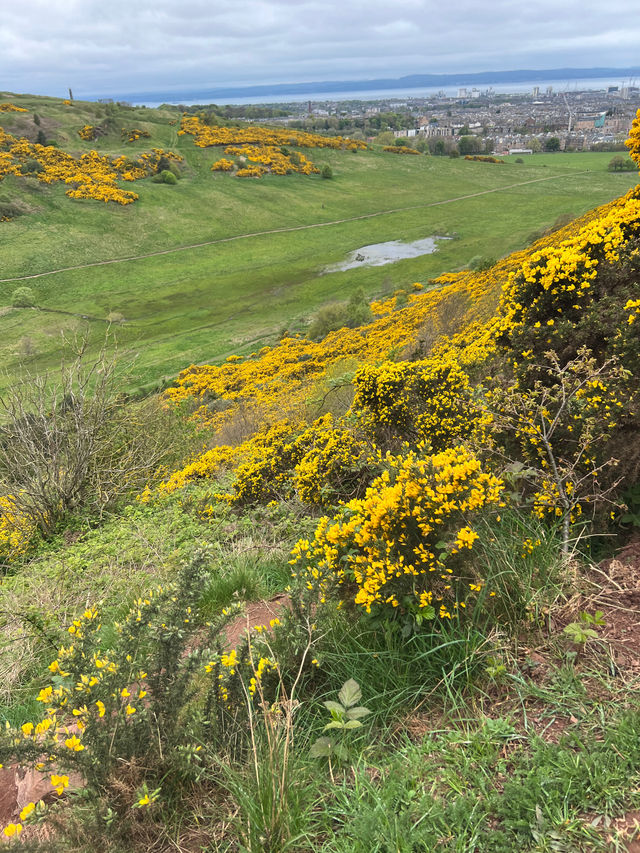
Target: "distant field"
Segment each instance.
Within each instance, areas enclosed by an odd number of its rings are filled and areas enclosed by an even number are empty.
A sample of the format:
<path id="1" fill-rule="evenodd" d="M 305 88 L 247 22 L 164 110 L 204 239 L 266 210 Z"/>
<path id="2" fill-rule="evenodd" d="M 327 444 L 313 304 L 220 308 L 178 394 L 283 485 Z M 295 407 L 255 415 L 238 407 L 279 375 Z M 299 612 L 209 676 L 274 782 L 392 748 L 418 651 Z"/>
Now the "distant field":
<path id="1" fill-rule="evenodd" d="M 122 314 L 128 322 L 117 329 L 120 342 L 139 353 L 136 382 L 147 383 L 172 375 L 192 362 L 215 361 L 235 352 L 247 352 L 272 340 L 284 328 L 300 328 L 321 303 L 344 298 L 360 285 L 371 296 L 465 266 L 473 257 L 496 258 L 523 246 L 533 232 L 552 223 L 560 214 L 578 215 L 625 192 L 637 182 L 637 173 L 607 173 L 610 153 L 533 155 L 520 164 L 492 165 L 445 158 L 396 156 L 376 150 L 356 153 L 322 150 L 306 152 L 317 165 L 330 164 L 335 178 L 294 175 L 242 180 L 209 171 L 221 149 L 197 149 L 191 136 L 180 136 L 168 120 L 178 115 L 154 110 L 116 108 L 118 125 L 147 129 L 152 138 L 123 146 L 118 132 L 92 143 L 81 141 L 76 132 L 83 124 L 104 121 L 105 106 L 12 96 L 12 102 L 36 111 L 47 134 L 68 151 L 141 152 L 153 146 L 169 148 L 185 157 L 183 179 L 175 186 L 154 184 L 148 179 L 128 185 L 141 199 L 128 207 L 66 198 L 63 185 L 46 186 L 31 179 L 8 177 L 0 183 L 0 198 L 26 200 L 33 212 L 0 225 L 1 279 L 15 278 L 67 267 L 167 250 L 250 233 L 324 223 L 382 212 L 376 217 L 278 234 L 268 234 L 118 263 L 46 275 L 23 283 L 34 288 L 38 305 L 70 314 L 3 308 L 20 282 L 0 283 L 0 360 L 10 375 L 25 357 L 32 368 L 44 368 L 56 362 L 61 332 L 89 327 L 97 346 L 110 311 Z M 434 254 L 389 265 L 319 276 L 321 269 L 362 245 L 389 240 L 412 240 L 436 234 L 455 236 Z M 32 114 L 1 114 L 0 125 L 15 135 L 33 128 Z"/>

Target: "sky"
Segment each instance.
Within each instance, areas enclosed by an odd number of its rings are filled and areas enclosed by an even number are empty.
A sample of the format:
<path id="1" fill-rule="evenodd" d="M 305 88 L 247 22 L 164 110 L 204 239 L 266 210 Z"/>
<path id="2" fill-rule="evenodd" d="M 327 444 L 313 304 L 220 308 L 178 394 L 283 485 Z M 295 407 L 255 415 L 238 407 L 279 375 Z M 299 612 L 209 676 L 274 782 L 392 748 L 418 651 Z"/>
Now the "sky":
<path id="1" fill-rule="evenodd" d="M 337 80 L 362 80 L 425 73 L 473 72 L 491 70 L 609 67 L 621 68 L 640 65 L 640 18 L 635 0 L 528 0 L 492 0 L 486 3 L 471 0 L 206 0 L 1 0 L 0 7 L 0 90 L 60 96 L 71 86 L 76 97 L 123 97 L 132 92 L 181 92 L 236 85 Z"/>

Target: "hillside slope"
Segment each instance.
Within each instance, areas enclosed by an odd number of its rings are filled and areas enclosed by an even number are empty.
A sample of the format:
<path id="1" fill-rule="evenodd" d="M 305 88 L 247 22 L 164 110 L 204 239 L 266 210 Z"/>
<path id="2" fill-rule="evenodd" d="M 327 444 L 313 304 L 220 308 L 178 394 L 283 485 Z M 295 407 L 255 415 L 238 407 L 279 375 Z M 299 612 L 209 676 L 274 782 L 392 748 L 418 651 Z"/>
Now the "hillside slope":
<path id="1" fill-rule="evenodd" d="M 640 186 L 483 270 L 442 274 L 427 293 L 418 281 L 369 306 L 376 320 L 310 340 L 290 334 L 248 356 L 233 355 L 220 365 L 192 365 L 165 391 L 162 410 L 144 409 L 147 444 L 167 417 L 174 443 L 135 500 L 100 504 L 91 488 L 66 514 L 54 499 L 57 528 L 31 510 L 34 492 L 10 482 L 9 451 L 39 419 L 18 420 L 4 436 L 1 536 L 6 575 L 1 586 L 6 729 L 0 742 L 0 759 L 9 769 L 5 837 L 32 850 L 157 850 L 344 853 L 442 851 L 632 850 L 639 837 L 640 744 L 638 545 L 630 532 L 638 522 L 640 325 Z M 93 467 L 98 485 L 106 483 L 143 410 L 120 408 L 115 437 Z M 74 412 L 90 412 L 91 393 L 46 412 L 42 424 L 75 436 Z M 26 766 L 41 774 L 37 796 L 21 799 L 16 783 Z M 640 166 L 640 112 L 628 142 Z"/>

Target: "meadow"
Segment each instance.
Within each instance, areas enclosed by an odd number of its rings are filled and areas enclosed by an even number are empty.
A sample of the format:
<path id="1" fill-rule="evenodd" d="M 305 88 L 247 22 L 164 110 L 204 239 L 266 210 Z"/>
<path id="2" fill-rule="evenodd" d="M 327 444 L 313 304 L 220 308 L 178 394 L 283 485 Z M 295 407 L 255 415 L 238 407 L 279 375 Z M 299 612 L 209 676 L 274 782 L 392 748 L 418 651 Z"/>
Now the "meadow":
<path id="1" fill-rule="evenodd" d="M 295 174 L 240 180 L 209 170 L 221 149 L 196 148 L 192 136 L 178 136 L 177 112 L 12 97 L 16 105 L 38 113 L 41 123 L 66 151 L 134 155 L 155 146 L 181 154 L 183 178 L 174 187 L 139 179 L 133 186 L 140 200 L 126 206 L 66 198 L 62 185 L 43 185 L 32 179 L 8 175 L 0 185 L 0 199 L 23 198 L 32 212 L 1 224 L 2 271 L 0 275 L 0 358 L 10 374 L 26 359 L 31 369 L 42 370 L 56 363 L 61 332 L 88 330 L 98 347 L 110 314 L 125 317 L 116 327 L 120 344 L 136 353 L 135 382 L 146 386 L 169 378 L 187 364 L 221 360 L 233 353 L 246 353 L 275 340 L 282 330 L 301 331 L 321 304 L 346 298 L 360 286 L 371 299 L 412 281 L 427 282 L 446 270 L 463 268 L 473 259 L 496 259 L 526 245 L 531 234 L 553 224 L 559 216 L 575 216 L 622 193 L 634 183 L 630 174 L 607 173 L 608 154 L 537 155 L 519 163 L 496 165 L 422 156 L 400 157 L 374 147 L 367 151 L 311 150 L 315 163 L 331 165 L 333 180 Z M 320 276 L 321 270 L 363 245 L 392 240 L 409 241 L 432 235 L 452 235 L 435 254 L 388 265 Z M 94 141 L 79 139 L 77 128 L 109 118 L 117 126 L 145 129 L 151 137 L 123 145 L 119 132 L 110 132 Z M 39 310 L 10 308 L 12 291 L 23 284 L 32 287 Z M 32 122 L 32 112 L 3 114 L 2 125 L 16 136 Z"/>
<path id="2" fill-rule="evenodd" d="M 40 217 L 42 244 L 31 239 L 35 263 L 72 263 L 78 221 L 94 223 L 80 254 L 96 257 L 100 220 L 121 253 L 163 251 L 169 238 L 205 242 L 208 227 L 233 238 L 250 229 L 317 225 L 301 199 L 315 197 L 315 215 L 352 220 L 30 279 L 41 297 L 67 305 L 68 316 L 34 309 L 9 310 L 1 320 L 33 322 L 30 368 L 59 359 L 54 317 L 106 327 L 98 312 L 140 310 L 139 322 L 117 327 L 141 352 L 137 382 L 184 358 L 165 393 L 130 399 L 117 359 L 68 351 L 63 369 L 38 381 L 10 378 L 8 416 L 0 425 L 0 838 L 11 849 L 32 853 L 429 853 L 631 853 L 640 843 L 639 543 L 640 509 L 640 186 L 570 222 L 565 215 L 617 186 L 598 155 L 550 156 L 502 166 L 365 152 L 313 151 L 314 159 L 330 161 L 336 177 L 238 179 L 208 172 L 209 159 L 165 125 L 163 142 L 185 153 L 184 176 L 175 186 L 135 180 L 140 199 L 124 207 L 71 201 L 57 183 L 41 191 L 50 207 L 0 224 L 17 234 Z M 320 265 L 375 240 L 423 236 L 449 233 L 437 254 L 382 267 L 318 277 Z M 383 299 L 350 305 L 353 323 L 311 336 L 276 334 L 303 325 L 316 304 L 352 293 L 355 285 Z M 219 210 L 187 227 L 174 214 L 215 195 L 238 215 L 227 223 Z M 379 211 L 399 202 L 408 210 L 353 220 L 367 202 Z M 212 361 L 235 349 L 222 363 L 188 367 L 199 345 Z M 123 223 L 158 221 L 165 211 L 164 230 L 126 230 Z M 640 166 L 640 111 L 630 137 L 631 155 Z M 2 192 L 24 188 L 7 176 Z M 49 332 L 50 349 L 35 349 Z M 185 301 L 195 291 L 198 311 Z"/>

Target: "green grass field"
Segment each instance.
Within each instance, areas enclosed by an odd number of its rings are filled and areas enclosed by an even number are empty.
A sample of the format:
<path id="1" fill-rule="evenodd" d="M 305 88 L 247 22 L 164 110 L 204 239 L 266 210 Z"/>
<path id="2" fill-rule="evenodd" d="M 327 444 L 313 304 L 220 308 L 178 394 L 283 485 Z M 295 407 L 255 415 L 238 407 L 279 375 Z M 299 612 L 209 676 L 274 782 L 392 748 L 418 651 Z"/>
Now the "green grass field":
<path id="1" fill-rule="evenodd" d="M 619 195 L 636 183 L 637 175 L 606 172 L 610 153 L 536 155 L 519 164 L 496 165 L 429 157 L 403 157 L 374 150 L 362 153 L 312 149 L 310 155 L 317 165 L 331 164 L 334 180 L 294 175 L 242 181 L 209 170 L 221 149 L 196 149 L 191 136 L 180 136 L 168 120 L 178 114 L 148 109 L 111 108 L 118 130 L 92 143 L 81 141 L 76 132 L 84 123 L 99 124 L 106 119 L 107 105 L 74 102 L 73 107 L 48 98 L 11 96 L 11 102 L 37 112 L 48 136 L 71 152 L 139 153 L 153 146 L 168 148 L 184 156 L 184 177 L 175 187 L 153 183 L 148 179 L 127 186 L 140 194 L 139 201 L 127 207 L 66 198 L 64 185 L 44 185 L 31 178 L 7 177 L 0 185 L 0 199 L 22 198 L 33 212 L 0 225 L 1 280 L 46 273 L 32 280 L 0 282 L 0 358 L 10 376 L 25 358 L 32 369 L 43 369 L 57 362 L 61 332 L 89 329 L 96 346 L 103 337 L 109 312 L 122 313 L 127 323 L 117 326 L 120 343 L 137 353 L 136 382 L 147 383 L 169 376 L 193 362 L 216 361 L 232 353 L 249 351 L 272 340 L 285 327 L 300 329 L 321 304 L 346 297 L 358 286 L 371 296 L 465 266 L 472 257 L 497 258 L 525 245 L 532 232 L 549 225 L 561 214 L 580 214 Z M 436 234 L 453 236 L 434 255 L 322 276 L 319 271 L 362 245 L 391 240 L 412 240 Z M 0 124 L 15 136 L 34 131 L 33 113 L 2 113 Z M 12 290 L 24 284 L 34 288 L 37 305 L 54 311 L 10 308 Z M 54 273 L 48 271 L 170 250 L 232 237 L 236 240 L 115 263 Z M 151 139 L 123 145 L 118 128 L 137 127 L 150 131 Z M 245 237 L 241 235 L 334 222 L 320 227 Z"/>

